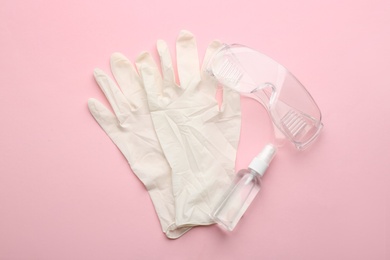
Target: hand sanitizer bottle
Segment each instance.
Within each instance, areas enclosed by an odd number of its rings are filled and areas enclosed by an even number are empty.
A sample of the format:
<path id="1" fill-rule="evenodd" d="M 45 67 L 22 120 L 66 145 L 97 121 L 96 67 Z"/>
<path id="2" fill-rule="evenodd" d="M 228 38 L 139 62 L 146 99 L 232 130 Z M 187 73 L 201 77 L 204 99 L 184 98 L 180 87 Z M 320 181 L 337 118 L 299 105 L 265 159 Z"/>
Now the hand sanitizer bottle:
<path id="1" fill-rule="evenodd" d="M 249 165 L 248 169 L 239 170 L 232 184 L 211 214 L 212 218 L 219 224 L 226 228 L 227 230 L 232 231 L 235 227 L 253 200 L 259 191 L 261 184 L 261 179 L 273 158 L 276 152 L 276 147 L 271 144 L 267 144 L 261 153 L 256 156 Z"/>

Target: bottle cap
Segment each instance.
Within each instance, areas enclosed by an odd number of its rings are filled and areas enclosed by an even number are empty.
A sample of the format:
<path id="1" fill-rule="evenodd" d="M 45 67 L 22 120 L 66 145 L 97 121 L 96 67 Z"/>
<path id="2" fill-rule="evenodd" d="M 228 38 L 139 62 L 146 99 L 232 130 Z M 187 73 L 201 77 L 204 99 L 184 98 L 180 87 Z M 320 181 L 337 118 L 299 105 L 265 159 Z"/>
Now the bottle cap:
<path id="1" fill-rule="evenodd" d="M 264 173 L 267 168 L 274 157 L 276 153 L 277 149 L 273 144 L 267 144 L 263 149 L 251 162 L 248 167 L 256 172 L 262 177 Z"/>

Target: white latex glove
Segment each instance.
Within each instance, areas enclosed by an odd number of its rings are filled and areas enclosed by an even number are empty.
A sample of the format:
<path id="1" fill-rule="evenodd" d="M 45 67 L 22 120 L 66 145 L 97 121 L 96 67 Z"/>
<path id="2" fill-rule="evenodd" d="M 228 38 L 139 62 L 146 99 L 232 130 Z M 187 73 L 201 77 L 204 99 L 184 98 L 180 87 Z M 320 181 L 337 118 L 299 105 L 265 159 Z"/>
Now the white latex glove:
<path id="1" fill-rule="evenodd" d="M 175 223 L 175 210 L 171 178 L 171 169 L 164 156 L 155 132 L 150 115 L 145 92 L 138 74 L 131 63 L 122 55 L 118 53 L 114 53 L 111 57 L 111 70 L 116 80 L 120 87 L 119 89 L 112 79 L 99 69 L 95 69 L 94 73 L 95 79 L 107 98 L 115 113 L 115 115 L 97 100 L 91 98 L 88 102 L 88 106 L 90 111 L 98 123 L 117 146 L 126 158 L 136 176 L 142 181 L 149 193 L 164 232 L 168 238 L 178 238 L 191 228 L 187 227 L 178 228 Z"/>
<path id="2" fill-rule="evenodd" d="M 214 223 L 210 216 L 211 212 L 218 201 L 230 184 L 234 173 L 237 146 L 239 140 L 241 120 L 239 94 L 224 88 L 223 103 L 220 110 L 215 96 L 217 85 L 200 67 L 196 44 L 194 37 L 190 32 L 182 31 L 179 36 L 176 43 L 178 72 L 180 83 L 180 88 L 175 82 L 174 71 L 169 51 L 165 42 L 160 40 L 156 43 L 161 62 L 162 77 L 156 64 L 149 53 L 140 56 L 136 62 L 137 67 L 143 80 L 148 99 L 149 106 L 154 126 L 162 148 L 167 159 L 172 169 L 172 177 L 176 211 L 176 225 L 208 225 Z M 203 65 L 206 65 L 212 54 L 222 45 L 218 42 L 213 42 L 207 49 Z"/>

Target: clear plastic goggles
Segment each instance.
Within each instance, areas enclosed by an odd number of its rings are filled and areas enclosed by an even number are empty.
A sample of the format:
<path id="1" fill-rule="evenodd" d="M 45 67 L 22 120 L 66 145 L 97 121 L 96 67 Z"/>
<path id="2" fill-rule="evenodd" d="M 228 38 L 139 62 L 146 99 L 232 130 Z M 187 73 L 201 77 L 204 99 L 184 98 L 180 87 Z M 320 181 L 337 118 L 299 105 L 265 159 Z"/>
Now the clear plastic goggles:
<path id="1" fill-rule="evenodd" d="M 260 102 L 267 110 L 272 120 L 274 126 L 275 136 L 278 142 L 285 140 L 286 138 L 294 144 L 297 149 L 302 150 L 304 149 L 317 138 L 323 126 L 321 119 L 321 113 L 316 103 L 304 86 L 284 67 L 269 57 L 259 52 L 245 46 L 236 45 L 224 45 L 211 59 L 206 69 L 220 84 L 233 89 Z"/>

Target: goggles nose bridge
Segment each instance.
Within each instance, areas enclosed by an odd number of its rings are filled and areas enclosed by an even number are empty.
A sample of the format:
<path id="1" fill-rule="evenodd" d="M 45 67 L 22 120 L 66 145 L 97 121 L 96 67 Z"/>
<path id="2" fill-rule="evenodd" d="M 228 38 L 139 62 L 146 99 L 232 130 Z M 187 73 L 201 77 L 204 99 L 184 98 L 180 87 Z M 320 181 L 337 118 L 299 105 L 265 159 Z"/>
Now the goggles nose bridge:
<path id="1" fill-rule="evenodd" d="M 260 84 L 254 89 L 249 94 L 253 94 L 260 98 L 264 106 L 269 109 L 271 108 L 273 104 L 275 104 L 278 95 L 277 93 L 277 89 L 275 85 L 269 82 L 265 82 L 265 83 Z"/>

